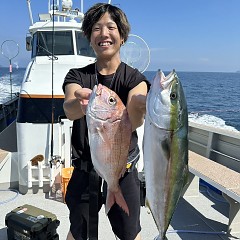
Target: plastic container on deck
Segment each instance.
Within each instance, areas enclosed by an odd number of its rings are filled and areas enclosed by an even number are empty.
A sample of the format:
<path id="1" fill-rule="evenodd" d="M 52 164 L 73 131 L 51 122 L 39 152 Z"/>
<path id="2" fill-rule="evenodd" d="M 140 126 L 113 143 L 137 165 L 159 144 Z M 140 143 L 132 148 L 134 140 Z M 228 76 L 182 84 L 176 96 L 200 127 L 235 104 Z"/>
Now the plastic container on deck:
<path id="1" fill-rule="evenodd" d="M 31 205 L 25 204 L 14 209 L 6 215 L 5 220 L 7 227 L 7 239 L 10 240 L 59 240 L 59 236 L 56 231 L 56 230 L 60 223 L 55 214 L 48 212 L 44 210 Z"/>
<path id="2" fill-rule="evenodd" d="M 68 167 L 70 168 L 63 168 L 61 174 L 62 172 L 62 193 L 64 204 L 65 202 L 65 198 L 67 186 L 70 179 L 72 175 L 73 170 L 74 168 L 72 167 Z"/>

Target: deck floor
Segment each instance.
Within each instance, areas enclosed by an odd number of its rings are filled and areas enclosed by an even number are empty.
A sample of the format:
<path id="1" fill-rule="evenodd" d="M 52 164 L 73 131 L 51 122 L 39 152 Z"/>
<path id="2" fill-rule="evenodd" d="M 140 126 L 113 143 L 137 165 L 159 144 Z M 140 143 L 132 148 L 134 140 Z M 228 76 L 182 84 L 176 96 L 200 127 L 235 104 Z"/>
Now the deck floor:
<path id="1" fill-rule="evenodd" d="M 240 239 L 240 236 L 230 236 L 223 233 L 227 231 L 227 224 L 228 220 L 227 216 L 229 206 L 220 195 L 211 190 L 203 186 L 198 197 L 184 197 L 180 199 L 176 210 L 168 230 L 167 236 L 168 240 L 177 240 L 181 239 L 188 240 L 196 240 L 209 239 L 207 240 L 229 239 L 233 240 Z M 41 189 L 37 194 L 32 194 L 30 190 L 26 195 L 17 194 L 16 192 L 5 190 L 0 187 L 0 240 L 7 240 L 7 229 L 5 225 L 5 217 L 7 213 L 16 208 L 25 204 L 30 204 L 55 214 L 60 221 L 60 225 L 57 230 L 61 240 L 65 240 L 69 227 L 67 206 L 62 201 L 61 194 L 57 194 L 56 196 L 51 196 L 47 193 L 43 193 Z M 157 233 L 157 229 L 150 213 L 148 209 L 142 206 L 141 210 L 142 240 L 153 240 Z M 116 240 L 112 232 L 107 218 L 104 212 L 104 207 L 100 210 L 99 233 L 99 240 Z"/>
<path id="2" fill-rule="evenodd" d="M 5 159 L 9 152 L 8 152 L 4 150 L 0 149 L 0 165 L 2 161 L 5 160 Z"/>

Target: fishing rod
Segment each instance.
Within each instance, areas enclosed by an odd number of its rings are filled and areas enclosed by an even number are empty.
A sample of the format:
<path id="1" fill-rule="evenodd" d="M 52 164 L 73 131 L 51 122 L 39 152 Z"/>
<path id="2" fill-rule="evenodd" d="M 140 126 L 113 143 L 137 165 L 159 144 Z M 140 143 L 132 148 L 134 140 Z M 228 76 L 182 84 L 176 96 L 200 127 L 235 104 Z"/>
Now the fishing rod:
<path id="1" fill-rule="evenodd" d="M 54 11 L 55 12 L 53 8 L 52 19 L 53 19 L 52 22 L 53 23 L 52 26 L 52 57 L 51 61 L 52 71 L 52 77 L 51 75 L 52 83 L 51 81 L 52 86 L 51 93 L 52 93 L 51 98 L 51 116 L 52 116 L 51 121 L 51 154 L 50 167 L 52 168 L 53 150 L 53 138 L 54 120 L 54 112 L 55 108 L 54 103 L 54 31 L 55 27 L 54 25 L 55 21 L 54 17 L 55 17 Z"/>
<path id="2" fill-rule="evenodd" d="M 52 66 L 51 77 L 51 135 L 50 154 L 50 166 L 51 170 L 54 164 L 55 165 L 58 163 L 56 162 L 61 162 L 62 164 L 61 157 L 62 156 L 54 155 L 54 127 L 55 113 L 54 94 L 54 61 L 58 59 L 55 55 L 54 53 L 54 49 L 55 31 L 55 10 L 53 5 L 52 18 L 52 41 L 51 48 L 52 46 L 51 55 L 51 68 Z M 59 5 L 59 0 L 57 4 Z M 53 171 L 52 169 L 51 173 Z"/>

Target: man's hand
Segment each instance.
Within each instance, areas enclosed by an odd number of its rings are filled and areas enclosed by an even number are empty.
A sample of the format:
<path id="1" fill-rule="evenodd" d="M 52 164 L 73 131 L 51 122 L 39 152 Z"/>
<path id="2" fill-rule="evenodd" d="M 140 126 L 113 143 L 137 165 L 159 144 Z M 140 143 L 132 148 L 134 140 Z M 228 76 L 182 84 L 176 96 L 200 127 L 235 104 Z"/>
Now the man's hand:
<path id="1" fill-rule="evenodd" d="M 65 98 L 63 106 L 66 115 L 69 120 L 74 120 L 82 118 L 86 113 L 86 110 L 87 106 L 92 90 L 87 88 L 82 88 L 79 84 L 73 83 L 65 85 Z"/>
<path id="2" fill-rule="evenodd" d="M 77 89 L 74 93 L 74 96 L 78 99 L 80 103 L 81 109 L 84 115 L 86 114 L 86 110 L 89 100 L 92 90 L 88 88 L 79 88 L 81 89 Z"/>

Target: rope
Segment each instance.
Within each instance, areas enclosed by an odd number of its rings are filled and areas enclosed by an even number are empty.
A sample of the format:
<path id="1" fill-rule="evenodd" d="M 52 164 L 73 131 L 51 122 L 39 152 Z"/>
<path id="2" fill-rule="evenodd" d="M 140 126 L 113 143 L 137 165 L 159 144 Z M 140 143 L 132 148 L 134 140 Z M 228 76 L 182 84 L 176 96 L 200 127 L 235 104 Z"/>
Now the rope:
<path id="1" fill-rule="evenodd" d="M 18 191 L 14 189 L 2 190 L 0 189 L 1 192 L 11 192 L 12 191 L 16 193 L 17 194 L 13 197 L 3 201 L 0 201 L 0 205 L 2 205 L 14 200 L 15 199 L 18 197 L 19 193 Z"/>

